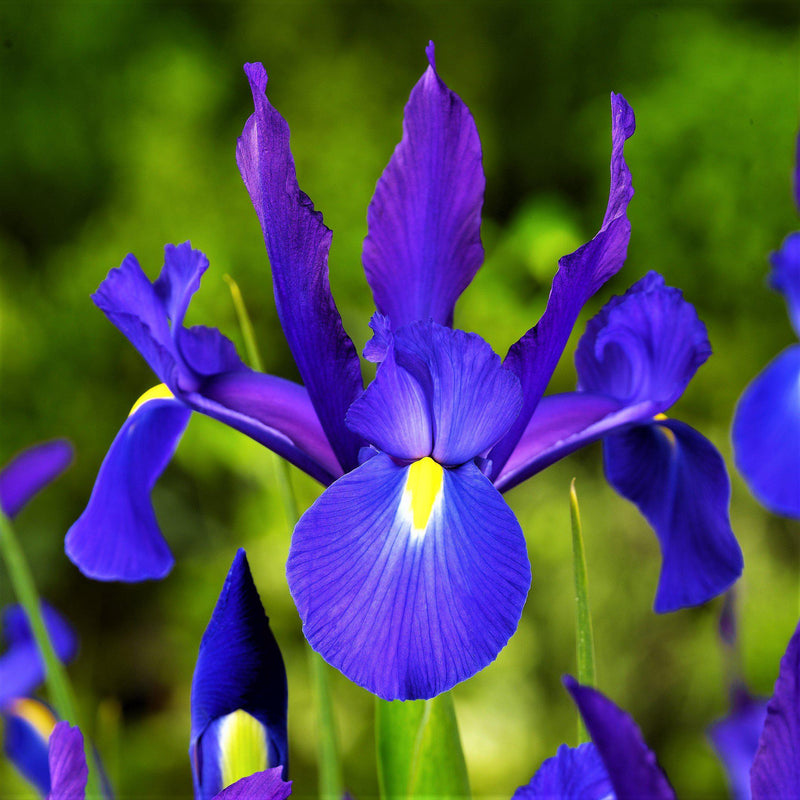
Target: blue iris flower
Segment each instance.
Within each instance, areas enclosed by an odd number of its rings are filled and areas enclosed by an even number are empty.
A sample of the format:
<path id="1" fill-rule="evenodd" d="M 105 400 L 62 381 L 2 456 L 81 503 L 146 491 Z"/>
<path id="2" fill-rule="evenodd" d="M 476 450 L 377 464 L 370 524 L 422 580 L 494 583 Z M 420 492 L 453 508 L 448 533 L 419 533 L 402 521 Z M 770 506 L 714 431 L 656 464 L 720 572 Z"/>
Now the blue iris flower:
<path id="1" fill-rule="evenodd" d="M 800 519 L 800 344 L 794 344 L 785 349 L 749 384 L 738 401 L 733 421 L 732 434 L 736 465 L 755 497 L 773 513 Z M 772 287 L 784 295 L 794 330 L 800 337 L 800 231 L 787 236 L 780 250 L 771 255 L 772 272 L 770 278 Z M 797 160 L 794 177 L 796 206 L 800 209 L 800 136 L 797 142 Z"/>
<path id="2" fill-rule="evenodd" d="M 634 114 L 622 96 L 612 94 L 611 189 L 602 224 L 593 239 L 560 260 L 544 315 L 501 359 L 478 335 L 452 329 L 454 305 L 483 262 L 480 227 L 484 182 L 478 133 L 467 106 L 440 80 L 430 44 L 428 67 L 412 92 L 404 114 L 403 136 L 379 182 L 370 206 L 362 260 L 377 308 L 364 357 L 379 364 L 375 380 L 364 390 L 358 357 L 330 293 L 327 260 L 332 234 L 297 183 L 287 124 L 266 98 L 267 75 L 260 64 L 245 65 L 255 106 L 237 145 L 237 162 L 264 232 L 278 314 L 304 386 L 245 368 L 230 342 L 214 329 L 183 326 L 186 308 L 209 262 L 188 244 L 167 247 L 162 275 L 152 284 L 131 255 L 101 284 L 94 301 L 143 354 L 162 384 L 136 404 L 101 467 L 88 508 L 67 534 L 66 552 L 87 575 L 100 579 L 135 580 L 164 577 L 173 563 L 148 495 L 171 456 L 192 411 L 207 414 L 253 437 L 328 487 L 294 529 L 287 567 L 288 581 L 311 646 L 354 681 L 385 699 L 433 697 L 491 663 L 516 629 L 532 577 L 522 530 L 501 494 L 586 442 L 606 437 L 606 469 L 612 484 L 638 504 L 657 530 L 665 560 L 655 609 L 663 611 L 703 602 L 728 587 L 741 572 L 741 555 L 727 521 L 728 479 L 714 447 L 687 426 L 661 418 L 709 352 L 704 329 L 689 305 L 657 276 L 648 276 L 591 323 L 578 357 L 579 392 L 552 398 L 542 397 L 583 305 L 624 263 L 631 229 L 626 213 L 633 190 L 623 146 L 634 130 Z"/>
<path id="3" fill-rule="evenodd" d="M 291 793 L 291 782 L 285 781 L 288 762 L 287 731 L 287 690 L 284 664 L 252 579 L 244 550 L 238 550 L 201 643 L 192 685 L 191 759 L 195 800 L 285 800 Z M 55 726 L 49 741 L 49 771 L 52 787 L 48 800 L 84 800 L 88 773 L 81 732 L 64 721 Z"/>
<path id="4" fill-rule="evenodd" d="M 651 800 L 676 800 L 675 793 L 633 719 L 600 692 L 567 676 L 564 681 L 585 723 L 593 742 L 572 750 L 564 745 L 553 758 L 546 761 L 527 786 L 519 788 L 513 797 L 519 800 L 632 800 L 642 797 Z M 732 719 L 719 740 L 728 767 L 733 759 L 736 771 L 732 776 L 736 800 L 750 797 L 754 800 L 792 800 L 800 796 L 800 760 L 796 757 L 800 749 L 800 623 L 791 638 L 781 662 L 774 692 L 765 711 L 751 708 L 747 719 Z M 754 721 L 760 722 L 756 735 L 757 746 L 751 750 L 747 764 L 742 749 L 748 750 Z M 742 772 L 749 773 L 743 790 Z"/>

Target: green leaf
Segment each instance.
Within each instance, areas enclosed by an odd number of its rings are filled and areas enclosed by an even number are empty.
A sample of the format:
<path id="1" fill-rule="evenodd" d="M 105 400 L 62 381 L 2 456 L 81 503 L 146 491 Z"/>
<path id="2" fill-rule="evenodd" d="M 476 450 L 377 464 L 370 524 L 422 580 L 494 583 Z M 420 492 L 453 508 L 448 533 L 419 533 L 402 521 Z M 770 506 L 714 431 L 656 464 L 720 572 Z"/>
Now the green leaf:
<path id="1" fill-rule="evenodd" d="M 376 699 L 376 732 L 379 778 L 381 797 L 385 800 L 392 798 L 470 798 L 470 791 L 466 765 L 463 754 L 452 697 L 446 693 L 430 700 L 420 701 L 387 701 Z"/>

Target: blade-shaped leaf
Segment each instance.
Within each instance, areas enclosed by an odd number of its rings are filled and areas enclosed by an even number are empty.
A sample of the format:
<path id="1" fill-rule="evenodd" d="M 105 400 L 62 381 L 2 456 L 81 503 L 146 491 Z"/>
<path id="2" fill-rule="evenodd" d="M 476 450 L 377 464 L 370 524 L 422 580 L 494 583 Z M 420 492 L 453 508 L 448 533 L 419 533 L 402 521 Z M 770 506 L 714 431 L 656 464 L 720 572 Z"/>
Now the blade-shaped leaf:
<path id="1" fill-rule="evenodd" d="M 469 782 L 452 697 L 446 693 L 426 701 L 384 701 L 376 698 L 376 733 L 379 777 L 382 798 L 461 798 L 470 797 Z"/>

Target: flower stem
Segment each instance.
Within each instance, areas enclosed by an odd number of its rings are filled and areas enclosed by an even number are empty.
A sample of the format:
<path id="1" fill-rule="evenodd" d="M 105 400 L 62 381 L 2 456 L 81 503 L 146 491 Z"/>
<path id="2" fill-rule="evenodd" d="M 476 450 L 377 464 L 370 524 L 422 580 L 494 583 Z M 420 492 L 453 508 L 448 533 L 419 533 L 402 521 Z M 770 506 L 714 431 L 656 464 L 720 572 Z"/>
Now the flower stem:
<path id="1" fill-rule="evenodd" d="M 319 771 L 318 792 L 321 800 L 340 800 L 343 792 L 343 783 L 329 681 L 329 666 L 308 646 L 309 664 L 317 710 Z M 244 341 L 250 366 L 263 373 L 263 364 L 255 337 L 253 327 L 241 291 L 233 278 L 226 274 L 224 278 L 229 287 Z M 292 530 L 299 519 L 300 514 L 298 504 L 292 487 L 289 464 L 276 454 L 271 452 L 273 473 L 284 510 L 288 527 Z"/>
<path id="2" fill-rule="evenodd" d="M 0 511 L 0 551 L 5 562 L 14 592 L 25 612 L 34 638 L 45 667 L 45 680 L 57 717 L 80 727 L 77 709 L 71 685 L 65 669 L 53 647 L 41 609 L 41 604 L 30 569 L 20 546 L 9 518 Z M 102 797 L 99 785 L 99 764 L 87 735 L 85 741 L 87 760 L 94 768 L 89 773 L 87 797 Z"/>
<path id="3" fill-rule="evenodd" d="M 582 685 L 595 686 L 596 680 L 592 624 L 588 596 L 588 583 L 579 506 L 573 477 L 570 487 L 570 500 L 574 578 L 576 598 L 576 624 L 577 678 Z M 588 742 L 590 739 L 579 713 L 578 718 L 578 743 Z"/>

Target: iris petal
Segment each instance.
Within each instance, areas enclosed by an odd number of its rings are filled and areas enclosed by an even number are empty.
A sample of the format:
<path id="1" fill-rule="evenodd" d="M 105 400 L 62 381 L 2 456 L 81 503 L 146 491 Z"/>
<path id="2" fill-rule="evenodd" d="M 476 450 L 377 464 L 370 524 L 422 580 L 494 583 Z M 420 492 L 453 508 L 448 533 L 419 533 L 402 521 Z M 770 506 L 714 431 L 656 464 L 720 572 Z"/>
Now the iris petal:
<path id="1" fill-rule="evenodd" d="M 561 744 L 555 756 L 546 760 L 526 786 L 518 787 L 511 800 L 614 800 L 613 790 L 606 770 L 595 746 L 591 743 L 585 743 L 574 749 Z"/>
<path id="2" fill-rule="evenodd" d="M 127 419 L 105 457 L 86 509 L 69 530 L 65 542 L 67 555 L 86 576 L 100 580 L 136 581 L 162 578 L 171 570 L 173 559 L 169 548 L 160 532 L 150 498 L 150 493 L 156 481 L 167 465 L 188 422 L 191 411 L 178 400 L 154 399 L 142 405 Z"/>
<path id="3" fill-rule="evenodd" d="M 358 463 L 358 451 L 362 443 L 344 425 L 345 412 L 363 389 L 359 360 L 354 345 L 346 333 L 330 291 L 327 262 L 331 233 L 308 197 L 299 188 L 289 142 L 289 127 L 265 96 L 267 77 L 262 64 L 245 64 L 256 111 L 247 121 L 237 146 L 237 162 L 262 227 L 272 270 L 275 299 L 279 318 L 304 384 L 342 468 L 347 471 Z"/>
<path id="4" fill-rule="evenodd" d="M 675 800 L 675 794 L 651 751 L 643 739 L 639 728 L 630 716 L 597 690 L 578 684 L 571 676 L 565 676 L 564 683 L 576 704 L 604 764 L 618 800 L 639 800 L 644 797 L 650 800 Z"/>
<path id="5" fill-rule="evenodd" d="M 786 300 L 791 321 L 796 333 L 800 337 L 800 232 L 796 232 L 787 236 L 779 250 L 771 254 L 770 259 L 773 269 L 769 279 L 772 287 L 783 294 Z"/>
<path id="6" fill-rule="evenodd" d="M 708 736 L 715 750 L 725 766 L 734 800 L 751 800 L 750 772 L 766 717 L 766 702 L 744 695 L 738 699 L 737 704 L 728 716 L 716 722 L 708 729 Z"/>
<path id="7" fill-rule="evenodd" d="M 385 454 L 378 454 L 331 485 L 303 516 L 293 532 L 286 574 L 310 645 L 354 682 L 385 699 L 428 699 L 475 673 L 493 660 L 516 629 L 530 583 L 530 569 L 523 535 L 514 515 L 485 476 L 471 463 L 441 472 L 442 483 L 423 530 L 414 522 L 416 498 L 405 493 L 412 467 L 399 467 Z"/>
<path id="8" fill-rule="evenodd" d="M 515 418 L 522 404 L 518 379 L 501 365 L 499 358 L 478 335 L 448 328 L 429 321 L 413 323 L 395 332 L 390 355 L 381 365 L 374 381 L 348 412 L 347 424 L 381 449 L 400 459 L 417 458 L 429 454 L 442 465 L 462 464 L 480 454 L 500 438 Z"/>
<path id="9" fill-rule="evenodd" d="M 67 440 L 59 439 L 35 445 L 23 451 L 16 456 L 0 470 L 0 507 L 6 516 L 13 517 L 23 508 L 32 497 L 53 480 L 70 464 L 73 456 L 72 446 Z"/>
<path id="10" fill-rule="evenodd" d="M 29 694 L 41 684 L 45 675 L 44 666 L 25 611 L 21 606 L 10 606 L 3 612 L 3 636 L 7 645 L 7 651 L 0 656 L 0 710 L 11 700 Z M 42 602 L 41 609 L 51 642 L 58 657 L 65 663 L 73 659 L 78 647 L 77 637 L 68 622 L 55 609 Z"/>
<path id="11" fill-rule="evenodd" d="M 625 497 L 635 503 L 653 527 L 659 539 L 663 562 L 655 604 L 656 612 L 665 612 L 706 602 L 729 587 L 741 574 L 743 563 L 741 551 L 731 529 L 728 513 L 730 486 L 723 459 L 711 443 L 687 425 L 670 419 L 662 423 L 636 427 L 632 430 L 610 436 L 604 440 L 604 459 L 606 476 L 613 487 Z"/>
<path id="12" fill-rule="evenodd" d="M 222 790 L 220 764 L 208 755 L 218 751 L 217 742 L 203 742 L 213 723 L 240 709 L 246 712 L 265 726 L 269 737 L 268 750 L 269 767 L 288 766 L 288 753 L 286 728 L 287 698 L 286 674 L 281 656 L 252 579 L 244 550 L 239 550 L 229 572 L 208 626 L 202 639 L 192 684 L 191 754 L 196 788 L 200 798 L 209 798 Z"/>
<path id="13" fill-rule="evenodd" d="M 800 697 L 800 624 L 792 636 L 782 659 L 773 695 L 767 706 L 767 716 L 751 772 L 751 787 L 754 800 L 767 800 L 771 798 L 796 798 L 800 796 Z"/>
<path id="14" fill-rule="evenodd" d="M 286 782 L 281 778 L 281 768 L 273 768 L 241 779 L 215 796 L 214 800 L 286 800 L 291 794 L 292 782 Z"/>
<path id="15" fill-rule="evenodd" d="M 4 724 L 3 737 L 3 749 L 6 755 L 24 777 L 36 787 L 42 795 L 46 795 L 50 790 L 51 785 L 48 758 L 48 740 L 57 721 L 48 707 L 38 701 L 28 698 L 21 698 L 4 709 L 2 715 Z"/>
<path id="16" fill-rule="evenodd" d="M 388 316 L 395 330 L 413 321 L 430 319 L 445 326 L 452 325 L 455 301 L 474 277 L 484 258 L 480 237 L 481 210 L 485 185 L 480 141 L 472 115 L 463 101 L 442 82 L 435 69 L 433 42 L 426 48 L 430 65 L 412 91 L 404 112 L 403 135 L 379 181 L 368 211 L 369 233 L 364 243 L 363 264 L 379 311 Z"/>
<path id="17" fill-rule="evenodd" d="M 504 363 L 520 379 L 524 398 L 522 411 L 509 431 L 488 456 L 493 461 L 493 476 L 499 474 L 524 431 L 550 380 L 583 305 L 624 264 L 630 235 L 630 223 L 626 216 L 627 206 L 633 194 L 631 175 L 624 158 L 624 143 L 633 134 L 635 125 L 633 111 L 621 95 L 611 94 L 612 117 L 611 185 L 608 203 L 601 228 L 594 238 L 573 253 L 560 259 L 558 271 L 555 275 L 545 311 L 538 323 L 510 348 Z"/>
<path id="18" fill-rule="evenodd" d="M 732 433 L 736 465 L 752 491 L 759 501 L 773 512 L 792 517 L 800 517 L 800 345 L 793 345 L 778 356 L 754 379 L 744 392 L 737 405 L 734 417 Z"/>
<path id="19" fill-rule="evenodd" d="M 70 726 L 67 721 L 61 721 L 55 727 L 49 741 L 49 765 L 52 788 L 47 800 L 84 800 L 88 777 L 88 771 L 84 750 L 83 737 L 79 728 Z"/>

